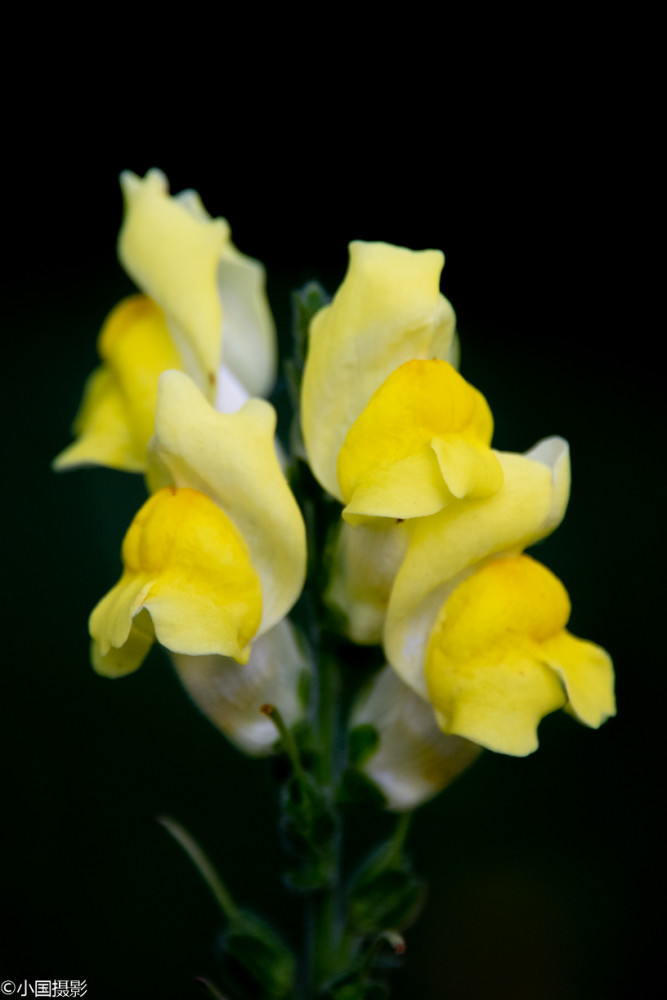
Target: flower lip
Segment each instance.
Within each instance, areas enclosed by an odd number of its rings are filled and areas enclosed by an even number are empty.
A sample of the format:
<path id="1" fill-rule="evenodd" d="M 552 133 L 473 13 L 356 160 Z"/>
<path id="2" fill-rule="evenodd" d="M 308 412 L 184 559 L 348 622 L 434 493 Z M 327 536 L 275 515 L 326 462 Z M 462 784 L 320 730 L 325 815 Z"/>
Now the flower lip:
<path id="1" fill-rule="evenodd" d="M 501 487 L 503 476 L 501 466 L 490 448 L 493 426 L 491 412 L 483 396 L 460 376 L 447 361 L 414 359 L 399 366 L 382 384 L 348 432 L 338 457 L 338 480 L 343 498 L 347 503 L 343 516 L 353 524 L 364 517 L 410 518 L 426 516 L 463 497 L 492 495 Z"/>
<path id="2" fill-rule="evenodd" d="M 612 664 L 604 649 L 572 637 L 565 629 L 570 613 L 570 602 L 564 587 L 550 571 L 525 554 L 492 560 L 460 584 L 444 604 L 431 634 L 425 666 L 428 689 L 441 727 L 445 733 L 463 736 L 495 751 L 522 756 L 537 749 L 537 725 L 546 714 L 564 706 L 568 700 L 581 721 L 595 727 L 615 713 Z"/>
<path id="3" fill-rule="evenodd" d="M 430 634 L 443 604 L 460 583 L 486 562 L 505 554 L 519 552 L 549 534 L 561 521 L 567 505 L 570 478 L 568 445 L 561 437 L 544 441 L 524 455 L 495 452 L 504 474 L 503 487 L 488 498 L 466 500 L 445 508 L 434 516 L 409 522 L 411 537 L 407 553 L 395 579 L 385 621 L 384 644 L 387 659 L 405 682 L 424 698 L 429 698 L 423 668 Z"/>

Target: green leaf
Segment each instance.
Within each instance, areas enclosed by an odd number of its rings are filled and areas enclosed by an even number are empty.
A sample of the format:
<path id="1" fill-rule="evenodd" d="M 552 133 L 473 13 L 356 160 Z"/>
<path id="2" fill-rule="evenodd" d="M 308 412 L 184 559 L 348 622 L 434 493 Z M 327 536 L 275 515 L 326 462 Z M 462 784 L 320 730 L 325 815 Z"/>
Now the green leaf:
<path id="1" fill-rule="evenodd" d="M 412 814 L 406 813 L 399 818 L 393 837 L 370 854 L 350 880 L 347 891 L 348 911 L 350 923 L 358 933 L 365 935 L 404 928 L 415 919 L 421 907 L 425 892 L 424 883 L 414 873 L 410 860 L 402 851 Z"/>
<path id="2" fill-rule="evenodd" d="M 348 896 L 348 910 L 350 923 L 359 934 L 367 935 L 389 928 L 397 929 L 405 927 L 416 918 L 424 898 L 424 886 L 421 880 L 409 869 L 394 868 L 386 870 L 371 878 L 358 880 Z"/>
<path id="3" fill-rule="evenodd" d="M 359 767 L 374 753 L 378 746 L 379 742 L 379 735 L 375 727 L 369 724 L 363 724 L 352 729 L 349 735 L 349 756 L 350 764 L 354 767 Z"/>
<path id="4" fill-rule="evenodd" d="M 365 976 L 356 973 L 347 973 L 338 977 L 324 988 L 320 994 L 321 1000 L 385 1000 L 389 995 L 389 990 L 385 984 L 369 979 Z"/>
<path id="5" fill-rule="evenodd" d="M 223 938 L 223 948 L 225 955 L 227 973 L 236 988 L 255 996 L 259 987 L 263 995 L 272 1000 L 283 1000 L 293 989 L 296 964 L 294 955 L 278 935 L 265 923 L 253 915 L 244 912 L 230 924 Z"/>
<path id="6" fill-rule="evenodd" d="M 336 831 L 336 819 L 322 790 L 306 775 L 296 776 L 292 775 L 285 784 L 283 791 L 283 830 L 291 850 L 298 855 L 307 856 L 317 856 L 328 851 L 333 837 Z"/>

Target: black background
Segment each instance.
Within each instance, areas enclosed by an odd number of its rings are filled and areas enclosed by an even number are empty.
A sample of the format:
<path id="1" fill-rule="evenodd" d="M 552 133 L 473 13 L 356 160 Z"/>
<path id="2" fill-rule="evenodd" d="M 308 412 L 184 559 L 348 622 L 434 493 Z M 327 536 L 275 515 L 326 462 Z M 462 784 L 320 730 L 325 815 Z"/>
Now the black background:
<path id="1" fill-rule="evenodd" d="M 267 264 L 271 302 L 282 332 L 290 322 L 289 290 L 316 276 L 333 292 L 344 274 L 349 239 L 381 239 L 416 249 L 436 246 L 447 254 L 442 288 L 458 312 L 463 374 L 486 394 L 496 418 L 496 447 L 520 452 L 550 433 L 570 439 L 574 485 L 566 521 L 536 554 L 565 581 L 573 602 L 571 630 L 608 648 L 617 666 L 619 717 L 592 733 L 561 714 L 544 720 L 539 752 L 524 760 L 488 754 L 450 790 L 418 812 L 409 842 L 417 867 L 431 885 L 425 913 L 409 934 L 404 970 L 395 977 L 395 1000 L 544 1000 L 639 996 L 656 973 L 652 904 L 662 859 L 656 807 L 664 788 L 661 756 L 665 684 L 657 632 L 663 458 L 652 436 L 662 413 L 659 374 L 646 351 L 651 332 L 633 321 L 632 261 L 636 248 L 622 225 L 638 192 L 617 167 L 613 130 L 557 100 L 518 119 L 499 103 L 488 123 L 473 121 L 474 142 L 450 130 L 445 105 L 428 122 L 389 113 L 380 128 L 370 106 L 364 131 L 348 134 L 344 111 L 332 103 L 310 112 L 266 106 L 249 128 L 221 107 L 205 128 L 184 117 L 158 129 L 142 106 L 131 136 L 108 109 L 104 121 L 67 126 L 52 107 L 47 128 L 14 145 L 6 163 L 6 260 L 3 273 L 5 574 L 2 726 L 2 979 L 86 978 L 90 997 L 197 997 L 194 976 L 211 974 L 218 921 L 215 903 L 154 817 L 173 814 L 201 841 L 237 898 L 267 915 L 289 935 L 299 935 L 297 906 L 285 903 L 268 765 L 242 758 L 197 714 L 159 650 L 133 676 L 115 683 L 96 677 L 88 665 L 87 615 L 118 575 L 121 537 L 144 495 L 141 478 L 100 470 L 52 474 L 48 463 L 66 445 L 84 379 L 96 362 L 95 337 L 108 310 L 131 287 L 115 259 L 114 246 L 121 215 L 118 172 L 161 166 L 175 191 L 194 186 L 210 212 L 229 218 L 236 246 Z"/>

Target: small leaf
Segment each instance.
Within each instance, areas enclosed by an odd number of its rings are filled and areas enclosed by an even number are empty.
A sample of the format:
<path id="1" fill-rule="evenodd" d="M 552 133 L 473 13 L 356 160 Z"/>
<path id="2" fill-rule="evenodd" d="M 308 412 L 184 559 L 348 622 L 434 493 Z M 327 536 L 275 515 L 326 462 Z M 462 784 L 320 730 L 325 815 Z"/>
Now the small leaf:
<path id="1" fill-rule="evenodd" d="M 324 987 L 320 994 L 321 1000 L 386 1000 L 389 995 L 389 990 L 385 984 L 372 980 L 361 974 L 355 972 L 341 975 Z"/>
<path id="2" fill-rule="evenodd" d="M 359 933 L 366 935 L 388 928 L 403 928 L 414 920 L 418 913 L 424 898 L 424 884 L 411 870 L 389 869 L 366 881 L 358 882 L 348 899 L 348 910 L 350 922 Z"/>
<path id="3" fill-rule="evenodd" d="M 258 986 L 270 1000 L 281 1000 L 292 991 L 295 973 L 295 958 L 291 951 L 278 935 L 265 923 L 253 915 L 244 913 L 231 923 L 223 938 L 223 946 L 228 974 L 236 986 L 248 991 L 251 996 L 257 996 Z"/>
<path id="4" fill-rule="evenodd" d="M 365 724 L 356 727 L 351 730 L 349 737 L 349 756 L 350 764 L 355 767 L 359 767 L 374 753 L 378 746 L 379 742 L 379 735 L 375 727 L 369 724 Z"/>

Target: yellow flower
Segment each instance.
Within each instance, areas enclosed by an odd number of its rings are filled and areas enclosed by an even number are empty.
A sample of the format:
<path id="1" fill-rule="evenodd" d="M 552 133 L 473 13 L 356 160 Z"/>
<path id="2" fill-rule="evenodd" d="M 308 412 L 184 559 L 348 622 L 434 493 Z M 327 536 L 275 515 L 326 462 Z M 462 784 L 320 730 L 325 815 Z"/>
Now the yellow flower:
<path id="1" fill-rule="evenodd" d="M 160 377 L 154 436 L 149 447 L 147 479 L 152 495 L 136 516 L 123 542 L 124 571 L 118 583 L 99 603 L 90 617 L 93 665 L 102 675 L 119 676 L 137 669 L 155 639 L 174 653 L 202 656 L 216 654 L 246 663 L 252 640 L 266 633 L 286 615 L 300 594 L 305 574 L 305 531 L 300 512 L 281 471 L 274 446 L 275 410 L 263 400 L 250 400 L 235 414 L 216 413 L 187 375 L 171 370 Z"/>
<path id="2" fill-rule="evenodd" d="M 126 171 L 121 177 L 126 209 L 118 243 L 119 260 L 144 294 L 132 296 L 118 304 L 104 323 L 97 346 L 103 364 L 89 377 L 74 428 L 77 440 L 56 458 L 54 468 L 63 469 L 85 464 L 100 464 L 133 472 L 146 469 L 146 447 L 152 432 L 159 374 L 169 368 L 186 371 L 210 401 L 216 400 L 222 382 L 225 397 L 217 403 L 220 410 L 237 408 L 237 399 L 228 400 L 229 384 L 243 386 L 241 401 L 250 394 L 266 394 L 275 376 L 275 330 L 264 292 L 264 270 L 259 263 L 243 255 L 232 245 L 227 220 L 210 218 L 193 190 L 170 198 L 165 175 L 154 169 L 143 180 Z M 225 370 L 220 370 L 223 339 Z"/>
<path id="3" fill-rule="evenodd" d="M 430 424 L 425 405 L 420 409 L 417 400 L 415 416 L 421 421 L 396 447 L 389 457 L 388 470 L 369 460 L 362 443 L 367 432 L 378 433 L 378 446 L 383 448 L 382 423 L 388 413 L 395 426 L 400 423 L 400 396 L 404 391 L 419 390 L 416 369 L 410 368 L 394 376 L 395 381 L 382 391 L 381 386 L 406 362 L 435 359 L 454 361 L 456 350 L 454 334 L 455 319 L 451 304 L 439 293 L 439 280 L 445 257 L 438 251 L 415 252 L 381 243 L 350 243 L 350 261 L 347 275 L 331 303 L 316 314 L 312 321 L 302 387 L 301 413 L 304 442 L 311 467 L 321 485 L 344 504 L 352 503 L 348 514 L 353 518 L 359 506 L 361 514 L 383 511 L 383 495 L 397 486 L 391 478 L 391 467 L 398 462 L 403 472 L 409 472 L 410 456 L 415 450 L 414 471 L 421 478 L 415 489 L 389 498 L 386 516 L 404 516 L 392 512 L 412 503 L 417 512 L 421 485 L 429 486 L 439 457 L 425 455 L 431 438 L 446 437 L 449 428 Z M 428 384 L 437 397 L 439 391 L 433 379 Z M 429 489 L 427 502 L 433 506 L 433 488 Z M 452 382 L 459 378 L 454 374 L 442 376 Z M 361 418 L 362 424 L 353 431 L 353 426 Z M 364 413 L 372 402 L 371 412 Z"/>
<path id="4" fill-rule="evenodd" d="M 523 456 L 496 452 L 504 473 L 504 485 L 492 498 L 465 501 L 410 524 L 411 535 L 407 554 L 396 576 L 387 611 L 383 641 L 388 660 L 399 675 L 419 696 L 432 702 L 441 729 L 501 752 L 523 756 L 537 748 L 537 726 L 542 716 L 568 703 L 579 720 L 596 727 L 614 712 L 612 667 L 607 654 L 597 646 L 576 640 L 563 630 L 570 612 L 566 593 L 556 579 L 521 551 L 550 533 L 563 517 L 569 493 L 569 462 L 566 441 L 551 437 Z"/>

